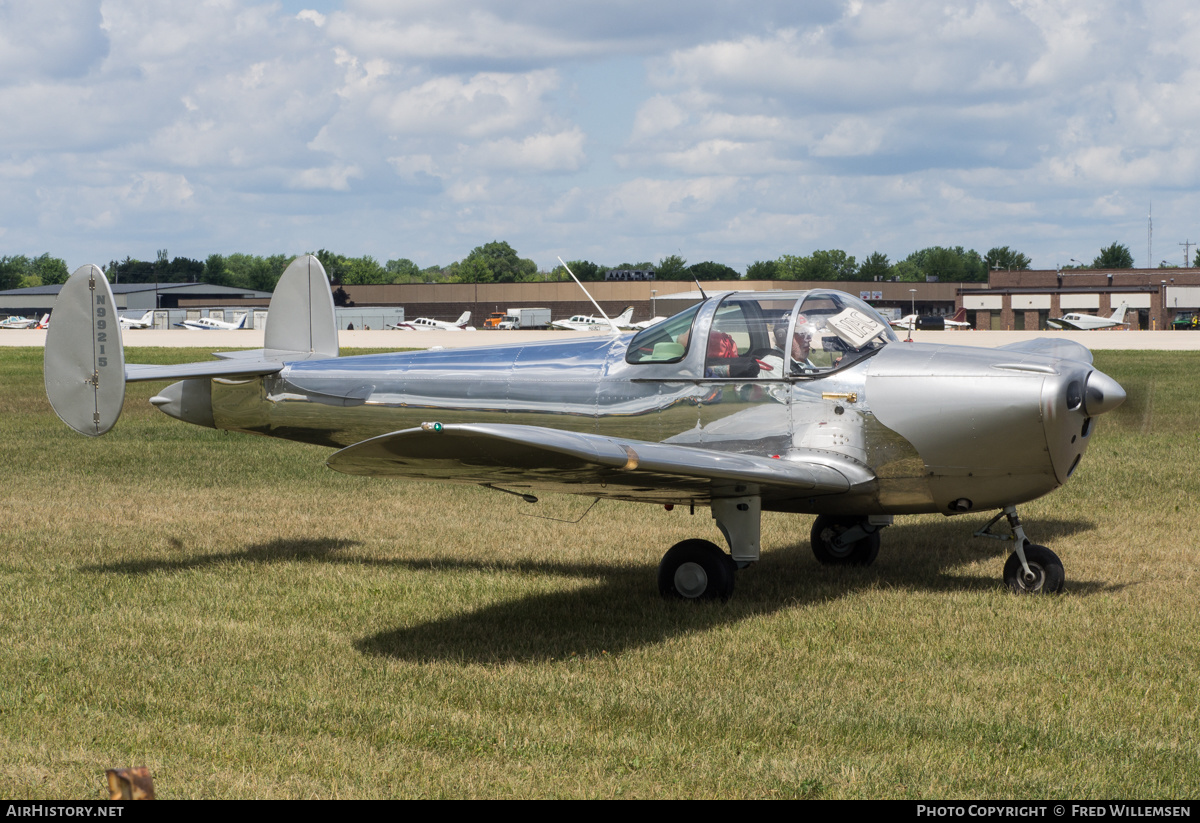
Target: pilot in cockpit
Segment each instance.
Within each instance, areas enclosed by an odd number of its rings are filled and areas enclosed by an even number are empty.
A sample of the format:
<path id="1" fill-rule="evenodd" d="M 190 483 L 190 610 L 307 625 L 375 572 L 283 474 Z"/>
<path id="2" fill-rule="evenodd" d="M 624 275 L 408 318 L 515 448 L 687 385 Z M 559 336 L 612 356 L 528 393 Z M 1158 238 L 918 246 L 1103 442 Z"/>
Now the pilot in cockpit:
<path id="1" fill-rule="evenodd" d="M 787 375 L 784 352 L 788 351 L 790 355 L 790 375 L 798 375 L 817 368 L 809 359 L 813 339 L 814 329 L 803 314 L 796 319 L 796 326 L 789 346 L 787 342 L 788 323 L 784 320 L 774 325 L 772 332 L 776 348 L 758 360 L 764 367 L 758 376 L 779 378 Z"/>

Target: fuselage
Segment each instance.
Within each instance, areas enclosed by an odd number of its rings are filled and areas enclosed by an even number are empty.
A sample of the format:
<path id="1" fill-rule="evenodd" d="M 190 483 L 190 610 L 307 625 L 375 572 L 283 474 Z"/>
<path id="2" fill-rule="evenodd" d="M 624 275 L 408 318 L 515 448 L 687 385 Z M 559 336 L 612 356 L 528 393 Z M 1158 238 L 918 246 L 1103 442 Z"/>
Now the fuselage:
<path id="1" fill-rule="evenodd" d="M 867 513 L 961 512 L 1019 503 L 1038 497 L 1063 483 L 1078 464 L 1093 432 L 1092 418 L 1121 401 L 1120 386 L 1083 360 L 1021 351 L 893 342 L 867 349 L 813 373 L 787 374 L 760 350 L 759 373 L 751 377 L 714 376 L 714 360 L 705 346 L 670 341 L 660 360 L 638 345 L 653 329 L 638 334 L 543 343 L 345 357 L 290 363 L 276 376 L 210 381 L 211 425 L 339 448 L 424 423 L 498 423 L 547 427 L 735 453 L 808 461 L 825 458 L 875 478 L 836 498 L 763 496 L 764 510 Z M 699 340 L 716 326 L 717 300 L 697 309 L 687 333 Z M 669 490 L 647 490 L 645 495 L 614 495 L 629 499 L 671 502 Z"/>

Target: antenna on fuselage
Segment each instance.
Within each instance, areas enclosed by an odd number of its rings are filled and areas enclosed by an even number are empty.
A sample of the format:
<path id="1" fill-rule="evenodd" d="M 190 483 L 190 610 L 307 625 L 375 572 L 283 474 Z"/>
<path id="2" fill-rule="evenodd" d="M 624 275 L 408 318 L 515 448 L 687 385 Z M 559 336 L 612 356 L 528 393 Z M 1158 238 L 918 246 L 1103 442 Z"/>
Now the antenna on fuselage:
<path id="1" fill-rule="evenodd" d="M 570 269 L 568 265 L 562 259 L 559 255 L 558 259 L 568 273 L 581 289 L 612 328 L 613 334 L 617 335 L 621 333 L 620 329 L 611 318 L 607 315 L 588 291 Z"/>

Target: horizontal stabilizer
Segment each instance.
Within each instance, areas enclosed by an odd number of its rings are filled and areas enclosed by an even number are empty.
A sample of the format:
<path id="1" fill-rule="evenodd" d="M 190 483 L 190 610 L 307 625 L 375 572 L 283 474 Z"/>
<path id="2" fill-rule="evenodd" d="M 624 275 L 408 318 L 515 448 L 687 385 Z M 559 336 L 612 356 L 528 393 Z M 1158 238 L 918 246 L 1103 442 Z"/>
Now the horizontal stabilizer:
<path id="1" fill-rule="evenodd" d="M 263 359 L 245 359 L 208 361 L 168 365 L 152 365 L 128 364 L 125 368 L 125 381 L 130 382 L 140 382 L 160 380 L 174 380 L 196 378 L 235 377 L 241 376 L 248 377 L 259 376 L 277 373 L 282 369 L 282 363 Z"/>
<path id="2" fill-rule="evenodd" d="M 125 395 L 125 368 L 119 321 L 111 289 L 103 272 L 90 263 L 77 269 L 62 287 L 54 306 L 54 321 L 48 328 L 44 354 L 44 379 L 47 396 L 57 415 L 75 431 L 91 436 L 98 436 L 110 430 L 120 415 Z"/>
<path id="3" fill-rule="evenodd" d="M 874 479 L 870 473 L 855 464 L 837 468 L 821 463 L 779 459 L 527 426 L 496 424 L 425 424 L 420 428 L 409 429 L 366 440 L 333 454 L 326 463 L 333 470 L 356 475 L 387 475 L 478 484 L 520 486 L 631 499 L 670 500 L 711 499 L 714 485 L 756 484 L 789 494 L 835 494 L 848 491 L 852 485 Z"/>

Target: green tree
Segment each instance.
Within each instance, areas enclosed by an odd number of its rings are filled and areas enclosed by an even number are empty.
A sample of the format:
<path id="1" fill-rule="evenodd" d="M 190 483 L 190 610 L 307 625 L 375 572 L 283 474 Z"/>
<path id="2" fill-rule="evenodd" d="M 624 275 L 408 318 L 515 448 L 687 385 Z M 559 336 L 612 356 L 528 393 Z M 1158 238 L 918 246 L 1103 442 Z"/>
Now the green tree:
<path id="1" fill-rule="evenodd" d="M 888 277 L 891 266 L 887 255 L 879 252 L 874 252 L 863 261 L 859 269 L 858 274 L 860 280 L 871 281 Z"/>
<path id="2" fill-rule="evenodd" d="M 814 281 L 854 280 L 857 273 L 857 266 L 854 257 L 841 250 L 816 250 L 809 256 L 782 255 L 777 262 L 780 278 L 790 280 Z"/>
<path id="3" fill-rule="evenodd" d="M 729 266 L 711 261 L 693 264 L 689 270 L 696 279 L 702 281 L 733 280 L 741 280 L 739 272 Z"/>
<path id="4" fill-rule="evenodd" d="M 469 256 L 462 261 L 452 265 L 454 272 L 451 282 L 464 283 L 488 283 L 495 282 L 495 275 L 489 265 L 486 257 L 479 255 L 474 257 Z"/>
<path id="5" fill-rule="evenodd" d="M 347 258 L 343 260 L 341 282 L 345 285 L 356 285 L 381 284 L 389 282 L 390 276 L 384 267 L 377 262 L 373 257 L 369 255 L 357 258 Z"/>
<path id="6" fill-rule="evenodd" d="M 1025 255 L 1007 246 L 991 248 L 983 258 L 989 270 L 1026 270 L 1030 268 L 1031 260 Z"/>
<path id="7" fill-rule="evenodd" d="M 202 280 L 205 272 L 205 264 L 200 261 L 176 256 L 167 266 L 163 278 L 163 282 L 198 282 Z"/>
<path id="8" fill-rule="evenodd" d="M 262 291 L 274 291 L 280 275 L 272 266 L 267 259 L 257 256 L 252 256 L 248 268 L 247 274 L 250 288 Z"/>
<path id="9" fill-rule="evenodd" d="M 24 255 L 17 256 L 10 256 L 0 257 L 0 290 L 6 290 L 19 288 L 22 280 L 28 273 L 30 260 Z"/>
<path id="10" fill-rule="evenodd" d="M 1133 267 L 1133 255 L 1127 246 L 1114 242 L 1109 246 L 1101 249 L 1100 254 L 1094 259 L 1092 267 L 1099 269 L 1117 269 Z"/>
<path id="11" fill-rule="evenodd" d="M 48 252 L 30 261 L 30 270 L 32 275 L 38 277 L 43 285 L 49 285 L 65 283 L 69 276 L 65 261 L 59 258 L 51 257 Z"/>
<path id="12" fill-rule="evenodd" d="M 156 282 L 156 271 L 155 264 L 138 260 L 127 256 L 122 262 L 110 261 L 106 274 L 111 283 L 149 283 Z"/>
<path id="13" fill-rule="evenodd" d="M 656 273 L 656 279 L 669 281 L 690 280 L 690 275 L 687 270 L 687 261 L 679 255 L 670 255 L 660 259 L 655 269 Z"/>
<path id="14" fill-rule="evenodd" d="M 412 260 L 405 258 L 387 260 L 384 267 L 389 277 L 389 283 L 403 283 L 420 282 L 421 276 L 421 270 Z"/>
<path id="15" fill-rule="evenodd" d="M 520 282 L 534 278 L 537 273 L 537 265 L 533 260 L 520 258 L 516 251 L 505 241 L 493 241 L 473 249 L 463 262 L 468 268 L 466 274 L 477 273 L 481 277 L 485 271 L 490 273 L 490 280 L 468 280 L 459 282 Z M 460 278 L 465 274 L 460 271 Z"/>
<path id="16" fill-rule="evenodd" d="M 929 277 L 936 277 L 939 281 L 956 282 L 982 282 L 987 280 L 987 266 L 983 259 L 974 249 L 966 250 L 960 246 L 951 248 L 932 246 L 913 252 L 904 262 L 911 263 L 920 273 L 912 280 L 923 280 Z M 911 273 L 906 267 L 904 274 L 911 277 Z"/>
<path id="17" fill-rule="evenodd" d="M 229 273 L 226 268 L 225 259 L 222 255 L 214 253 L 208 256 L 205 262 L 204 269 L 203 278 L 205 282 L 215 285 L 230 285 L 229 278 Z"/>
<path id="18" fill-rule="evenodd" d="M 342 269 L 346 260 L 343 256 L 325 249 L 320 249 L 315 254 L 325 270 L 331 281 L 341 283 Z"/>
<path id="19" fill-rule="evenodd" d="M 769 261 L 755 261 L 748 266 L 745 277 L 748 280 L 774 280 L 779 278 L 779 269 L 776 261 L 771 260 Z"/>
<path id="20" fill-rule="evenodd" d="M 603 266 L 594 262 L 585 260 L 567 261 L 567 265 L 576 278 L 583 282 L 596 281 L 600 281 L 604 280 L 607 269 Z M 570 279 L 565 270 L 562 271 L 562 279 Z M 562 267 L 556 267 L 556 271 Z"/>

